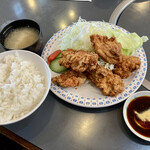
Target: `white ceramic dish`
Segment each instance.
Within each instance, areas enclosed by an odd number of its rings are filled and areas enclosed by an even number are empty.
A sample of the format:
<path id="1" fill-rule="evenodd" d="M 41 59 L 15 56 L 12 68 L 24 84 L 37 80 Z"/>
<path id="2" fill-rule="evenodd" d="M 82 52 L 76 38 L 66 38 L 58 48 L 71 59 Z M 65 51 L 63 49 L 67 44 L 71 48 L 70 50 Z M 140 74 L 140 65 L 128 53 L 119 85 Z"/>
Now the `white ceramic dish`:
<path id="1" fill-rule="evenodd" d="M 127 79 L 123 80 L 125 85 L 125 87 L 124 92 L 115 97 L 104 96 L 98 88 L 94 85 L 87 82 L 80 87 L 70 88 L 63 88 L 53 84 L 52 82 L 51 86 L 51 91 L 60 98 L 65 101 L 72 104 L 83 107 L 94 108 L 98 108 L 111 106 L 121 102 L 125 100 L 126 99 L 138 89 L 141 85 L 145 77 L 147 69 L 147 60 L 145 52 L 142 46 L 137 51 L 137 55 L 140 59 L 141 63 L 141 67 L 136 71 Z M 66 27 L 66 28 L 59 31 L 51 37 L 45 46 L 41 55 L 43 59 L 47 62 L 48 56 L 52 53 L 60 48 L 59 46 L 62 38 L 65 32 L 71 29 L 73 25 L 69 26 Z M 113 29 L 119 29 L 123 32 L 129 33 L 129 32 L 122 28 L 109 23 L 107 24 Z M 56 72 L 51 71 L 52 77 L 59 75 L 60 74 L 54 73 Z M 98 23 L 103 24 L 103 21 Z"/>
<path id="2" fill-rule="evenodd" d="M 127 110 L 128 106 L 132 100 L 133 100 L 138 97 L 145 96 L 150 96 L 150 91 L 139 91 L 141 92 L 137 92 L 132 95 L 128 98 L 124 104 L 123 111 L 123 116 L 126 124 L 131 131 L 137 136 L 142 139 L 150 142 L 150 138 L 142 135 L 135 130 L 134 129 L 130 124 L 127 117 Z"/>
<path id="3" fill-rule="evenodd" d="M 8 51 L 0 53 L 0 59 L 1 59 L 6 56 L 8 55 L 15 54 L 17 52 L 23 59 L 24 60 L 32 61 L 38 68 L 41 73 L 45 76 L 46 80 L 46 89 L 44 94 L 42 98 L 38 104 L 28 113 L 24 116 L 22 116 L 22 117 L 15 120 L 12 120 L 7 122 L 3 122 L 3 124 L 1 121 L 0 125 L 6 125 L 17 122 L 24 119 L 25 118 L 29 116 L 39 108 L 44 101 L 46 97 L 48 94 L 50 88 L 51 82 L 51 75 L 49 67 L 45 61 L 38 55 L 32 52 L 24 50 L 11 50 L 13 51 Z"/>

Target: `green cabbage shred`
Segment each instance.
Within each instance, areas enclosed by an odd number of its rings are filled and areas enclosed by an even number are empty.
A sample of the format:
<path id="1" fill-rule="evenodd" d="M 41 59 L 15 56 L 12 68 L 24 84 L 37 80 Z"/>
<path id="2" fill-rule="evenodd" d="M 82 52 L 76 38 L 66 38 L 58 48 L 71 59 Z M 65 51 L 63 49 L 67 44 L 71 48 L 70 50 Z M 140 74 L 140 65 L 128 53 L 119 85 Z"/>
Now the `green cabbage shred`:
<path id="1" fill-rule="evenodd" d="M 108 23 L 102 22 L 89 22 L 84 19 L 83 20 L 80 16 L 78 22 L 74 23 L 72 27 L 66 32 L 62 38 L 61 47 L 62 50 L 69 48 L 80 50 L 78 49 L 84 49 L 88 51 L 93 51 L 93 49 L 92 45 L 90 41 L 90 35 L 94 34 L 98 34 L 104 36 L 105 34 L 109 38 L 113 36 L 116 37 L 116 40 L 121 43 L 122 47 L 122 53 L 125 55 L 132 55 L 133 52 L 144 44 L 142 43 L 145 42 L 149 39 L 148 38 L 147 36 L 140 37 L 138 34 L 134 33 L 130 33 L 124 32 L 120 29 L 112 29 L 109 25 Z"/>

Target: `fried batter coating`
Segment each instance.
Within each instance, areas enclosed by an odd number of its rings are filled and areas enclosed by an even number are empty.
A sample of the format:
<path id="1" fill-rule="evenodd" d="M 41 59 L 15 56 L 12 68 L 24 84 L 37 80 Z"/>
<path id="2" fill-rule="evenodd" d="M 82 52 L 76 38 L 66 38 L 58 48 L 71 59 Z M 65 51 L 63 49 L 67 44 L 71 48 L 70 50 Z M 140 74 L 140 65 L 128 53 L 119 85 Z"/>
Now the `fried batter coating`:
<path id="1" fill-rule="evenodd" d="M 97 83 L 98 83 L 103 79 L 101 78 L 105 77 L 109 75 L 112 75 L 112 71 L 109 70 L 100 65 L 97 65 L 96 69 L 90 72 L 86 71 L 88 72 L 85 72 L 85 74 L 92 82 L 96 84 Z"/>
<path id="2" fill-rule="evenodd" d="M 122 46 L 121 45 L 119 42 L 117 42 L 115 37 L 108 38 L 107 36 L 103 36 L 95 34 L 93 35 L 91 35 L 90 38 L 91 41 L 94 49 L 97 54 L 104 60 L 109 63 L 113 64 L 117 64 L 120 60 L 121 61 L 122 54 L 121 53 Z"/>
<path id="3" fill-rule="evenodd" d="M 77 72 L 83 72 L 87 70 L 88 70 L 92 71 L 91 70 L 95 69 L 98 61 L 98 55 L 94 53 L 88 51 L 82 50 L 80 50 L 68 49 L 64 51 L 63 50 L 62 55 L 59 61 L 59 64 L 67 68 L 70 68 L 71 66 L 71 69 Z"/>
<path id="4" fill-rule="evenodd" d="M 113 74 L 112 71 L 109 70 L 103 67 L 104 66 L 97 65 L 97 67 L 94 71 L 90 72 L 86 72 L 86 76 L 99 88 L 104 95 L 109 96 L 117 96 L 118 94 L 123 92 L 124 88 L 124 84 L 120 77 L 120 76 Z"/>
<path id="5" fill-rule="evenodd" d="M 120 76 L 113 74 L 112 76 L 110 75 L 103 78 L 102 79 L 99 85 L 99 87 L 104 95 L 111 96 L 117 96 L 118 94 L 123 92 L 124 88 L 124 84 L 120 77 Z"/>
<path id="6" fill-rule="evenodd" d="M 134 56 L 128 56 L 122 55 L 122 62 L 119 63 L 115 65 L 115 67 L 113 71 L 113 73 L 114 73 L 118 75 L 123 79 L 128 78 L 131 74 L 132 72 L 138 69 L 139 69 L 139 68 L 141 64 L 141 62 L 138 57 Z"/>
<path id="7" fill-rule="evenodd" d="M 70 70 L 58 76 L 52 78 L 52 82 L 56 85 L 58 85 L 62 87 L 73 87 L 80 86 L 86 81 L 87 77 L 82 73 L 78 73 L 72 70 Z"/>

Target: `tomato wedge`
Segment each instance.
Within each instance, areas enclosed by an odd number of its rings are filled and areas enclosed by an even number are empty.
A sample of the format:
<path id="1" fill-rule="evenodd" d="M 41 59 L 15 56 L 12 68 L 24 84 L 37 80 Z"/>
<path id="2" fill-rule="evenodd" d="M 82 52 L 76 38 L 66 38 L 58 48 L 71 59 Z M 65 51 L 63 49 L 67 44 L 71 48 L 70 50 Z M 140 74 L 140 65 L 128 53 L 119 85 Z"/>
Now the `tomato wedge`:
<path id="1" fill-rule="evenodd" d="M 48 60 L 48 64 L 50 64 L 50 62 L 56 58 L 61 52 L 61 50 L 57 50 L 54 52 L 50 55 L 49 54 Z"/>

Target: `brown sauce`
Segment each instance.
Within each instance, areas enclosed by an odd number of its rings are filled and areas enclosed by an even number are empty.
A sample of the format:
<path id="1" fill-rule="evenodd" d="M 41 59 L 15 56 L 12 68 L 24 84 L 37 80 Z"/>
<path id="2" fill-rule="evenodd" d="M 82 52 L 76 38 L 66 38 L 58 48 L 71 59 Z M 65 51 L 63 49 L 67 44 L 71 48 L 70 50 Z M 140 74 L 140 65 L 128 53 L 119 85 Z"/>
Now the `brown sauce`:
<path id="1" fill-rule="evenodd" d="M 142 96 L 140 97 L 139 97 L 135 99 L 128 105 L 127 112 L 127 117 L 130 124 L 133 128 L 136 131 L 142 135 L 148 137 L 150 137 L 150 122 L 146 121 L 145 122 L 139 119 L 137 115 L 135 113 L 136 110 L 138 113 L 141 113 L 149 109 L 150 109 L 150 97 L 148 96 Z"/>

